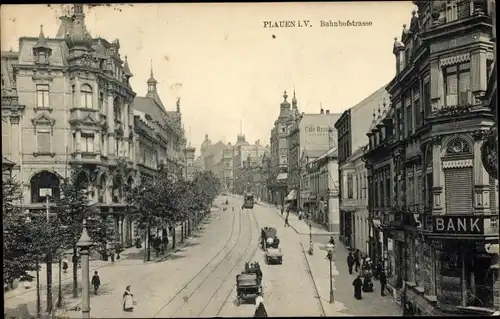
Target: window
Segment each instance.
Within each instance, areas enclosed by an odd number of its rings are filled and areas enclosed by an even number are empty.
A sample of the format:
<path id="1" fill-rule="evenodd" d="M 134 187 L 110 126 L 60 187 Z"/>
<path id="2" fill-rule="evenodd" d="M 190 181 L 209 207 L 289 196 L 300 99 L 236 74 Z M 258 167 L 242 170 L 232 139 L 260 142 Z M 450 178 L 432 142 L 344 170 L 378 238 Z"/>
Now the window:
<path id="1" fill-rule="evenodd" d="M 348 174 L 347 179 L 348 197 L 350 199 L 354 198 L 353 197 L 353 176 L 350 174 Z"/>
<path id="2" fill-rule="evenodd" d="M 49 106 L 49 85 L 36 85 L 37 97 L 37 107 L 42 108 L 48 108 Z"/>
<path id="3" fill-rule="evenodd" d="M 399 108 L 396 110 L 397 128 L 397 135 L 399 140 L 402 140 L 403 138 L 404 131 L 403 130 L 403 125 L 402 121 L 403 121 L 401 108 Z"/>
<path id="4" fill-rule="evenodd" d="M 75 85 L 72 85 L 71 87 L 71 91 L 72 97 L 71 95 L 72 101 L 72 106 L 70 107 L 76 107 L 76 92 Z"/>
<path id="5" fill-rule="evenodd" d="M 94 151 L 94 136 L 82 136 L 83 147 L 82 151 L 88 153 L 93 153 Z"/>
<path id="6" fill-rule="evenodd" d="M 406 110 L 406 125 L 407 135 L 408 137 L 412 135 L 413 131 L 413 126 L 412 105 L 411 100 L 409 100 L 407 101 Z"/>
<path id="7" fill-rule="evenodd" d="M 92 89 L 89 85 L 85 84 L 81 86 L 80 95 L 80 106 L 83 108 L 93 109 L 93 103 L 92 99 L 93 99 L 92 93 Z"/>
<path id="8" fill-rule="evenodd" d="M 421 126 L 422 122 L 422 112 L 420 104 L 420 98 L 414 101 L 415 120 L 415 129 L 417 129 Z"/>
<path id="9" fill-rule="evenodd" d="M 474 192 L 473 187 L 473 171 L 471 167 L 467 167 L 463 168 L 449 168 L 444 170 L 445 176 L 445 193 L 446 213 L 451 215 L 456 214 L 464 215 L 471 214 L 473 207 L 473 196 Z"/>
<path id="10" fill-rule="evenodd" d="M 433 190 L 432 192 L 433 184 L 433 175 L 432 173 L 428 173 L 426 178 L 427 190 L 427 201 L 428 207 L 432 208 L 433 206 Z"/>
<path id="11" fill-rule="evenodd" d="M 391 205 L 391 199 L 390 192 L 391 194 L 390 185 L 391 185 L 390 180 L 390 175 L 388 172 L 386 177 L 385 184 L 385 190 L 384 194 L 385 198 L 384 197 L 385 203 L 385 207 L 390 207 Z"/>
<path id="12" fill-rule="evenodd" d="M 444 85 L 446 97 L 446 106 L 454 106 L 459 103 L 458 96 L 461 92 L 466 92 L 470 91 L 470 63 L 465 63 L 463 64 L 455 65 L 444 68 Z"/>
<path id="13" fill-rule="evenodd" d="M 48 131 L 37 131 L 36 135 L 37 143 L 37 147 L 38 153 L 50 153 L 51 149 L 51 133 Z"/>
<path id="14" fill-rule="evenodd" d="M 115 144 L 116 147 L 115 148 L 115 153 L 118 157 L 120 154 L 120 142 L 117 138 L 115 141 L 116 146 Z"/>

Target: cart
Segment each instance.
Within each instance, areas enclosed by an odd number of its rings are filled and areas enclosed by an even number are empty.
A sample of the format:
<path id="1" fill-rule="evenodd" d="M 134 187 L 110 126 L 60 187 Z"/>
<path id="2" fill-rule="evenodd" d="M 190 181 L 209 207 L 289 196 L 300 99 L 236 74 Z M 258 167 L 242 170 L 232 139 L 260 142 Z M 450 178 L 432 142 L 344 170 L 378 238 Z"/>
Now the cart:
<path id="1" fill-rule="evenodd" d="M 250 301 L 254 302 L 259 293 L 262 294 L 262 285 L 256 273 L 243 273 L 237 275 L 236 278 L 237 305 L 239 306 L 241 303 Z"/>
<path id="2" fill-rule="evenodd" d="M 281 249 L 282 248 L 267 248 L 265 254 L 265 258 L 266 264 L 282 264 L 283 256 Z"/>
<path id="3" fill-rule="evenodd" d="M 267 227 L 267 226 L 262 229 L 261 230 L 261 248 L 264 250 L 269 247 L 276 248 L 280 247 L 279 246 L 279 239 L 277 236 L 277 232 L 276 228 L 272 227 Z M 268 243 L 269 238 L 272 238 L 272 243 Z"/>

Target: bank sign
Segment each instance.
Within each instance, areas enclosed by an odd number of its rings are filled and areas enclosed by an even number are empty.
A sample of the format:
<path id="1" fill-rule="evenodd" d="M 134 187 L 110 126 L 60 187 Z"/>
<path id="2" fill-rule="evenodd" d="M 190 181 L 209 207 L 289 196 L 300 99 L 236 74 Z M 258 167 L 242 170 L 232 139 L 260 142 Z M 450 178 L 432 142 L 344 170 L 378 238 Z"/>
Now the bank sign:
<path id="1" fill-rule="evenodd" d="M 433 223 L 433 233 L 456 234 L 484 234 L 484 222 L 483 218 L 478 217 L 474 216 L 435 216 Z"/>

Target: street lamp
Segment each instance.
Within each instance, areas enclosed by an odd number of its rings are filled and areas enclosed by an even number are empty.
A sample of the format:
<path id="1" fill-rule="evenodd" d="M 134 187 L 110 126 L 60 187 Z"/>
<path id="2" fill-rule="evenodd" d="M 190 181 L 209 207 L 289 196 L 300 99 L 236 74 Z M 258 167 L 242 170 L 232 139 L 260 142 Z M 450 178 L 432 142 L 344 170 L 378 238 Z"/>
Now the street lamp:
<path id="1" fill-rule="evenodd" d="M 332 243 L 328 243 L 327 246 L 327 250 L 329 254 L 330 273 L 330 288 L 329 303 L 333 304 L 334 302 L 333 284 L 332 267 L 333 254 L 334 250 L 334 246 Z"/>
<path id="2" fill-rule="evenodd" d="M 83 223 L 83 227 L 82 234 L 76 245 L 80 248 L 80 253 L 82 260 L 82 318 L 90 318 L 90 298 L 89 275 L 89 252 L 90 248 L 93 244 L 92 240 L 88 234 L 86 221 L 84 218 Z"/>

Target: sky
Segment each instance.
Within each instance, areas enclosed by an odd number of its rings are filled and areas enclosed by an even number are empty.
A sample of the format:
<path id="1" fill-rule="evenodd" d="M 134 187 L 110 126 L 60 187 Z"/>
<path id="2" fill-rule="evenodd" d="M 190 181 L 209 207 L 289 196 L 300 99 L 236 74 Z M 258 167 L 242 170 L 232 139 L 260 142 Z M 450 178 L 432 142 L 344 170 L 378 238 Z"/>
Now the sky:
<path id="1" fill-rule="evenodd" d="M 340 113 L 353 106 L 390 81 L 395 74 L 395 60 L 392 50 L 395 36 L 400 38 L 404 24 L 409 24 L 414 5 L 409 1 L 373 2 L 297 3 L 208 3 L 136 4 L 84 7 L 86 27 L 93 37 L 99 36 L 111 41 L 118 37 L 122 59 L 126 54 L 133 75 L 131 86 L 140 97 L 146 94 L 151 62 L 158 85 L 159 94 L 167 110 L 174 110 L 177 98 L 181 96 L 181 109 L 188 142 L 198 150 L 207 133 L 213 144 L 219 140 L 235 143 L 242 122 L 242 130 L 249 142 L 260 140 L 261 144 L 269 144 L 270 132 L 279 113 L 280 104 L 283 100 L 283 92 L 287 89 L 290 101 L 295 88 L 300 112 L 318 113 L 321 107 L 334 113 Z M 55 37 L 63 9 L 61 5 L 1 5 L 1 49 L 18 51 L 19 36 L 38 36 L 41 24 L 46 37 Z M 264 21 L 285 21 L 309 20 L 309 27 L 264 28 Z M 358 27 L 320 27 L 321 21 L 370 21 L 372 26 Z"/>

